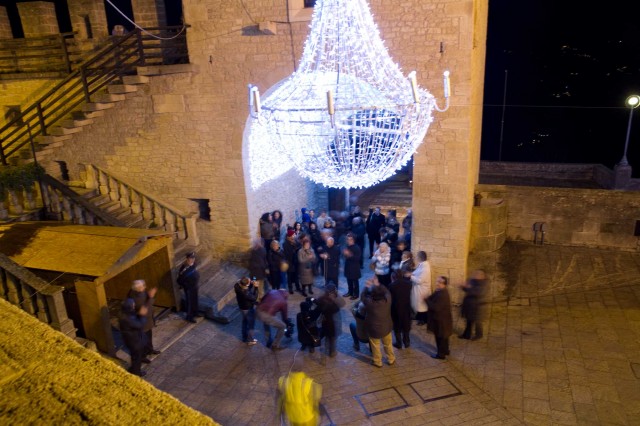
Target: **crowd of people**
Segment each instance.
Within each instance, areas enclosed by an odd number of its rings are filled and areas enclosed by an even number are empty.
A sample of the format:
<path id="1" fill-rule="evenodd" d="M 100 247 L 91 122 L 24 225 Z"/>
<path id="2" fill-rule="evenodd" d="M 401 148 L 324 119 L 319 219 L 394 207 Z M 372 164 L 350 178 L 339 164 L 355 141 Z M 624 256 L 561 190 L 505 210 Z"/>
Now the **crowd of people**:
<path id="1" fill-rule="evenodd" d="M 349 325 L 355 351 L 360 351 L 361 344 L 366 344 L 370 351 L 373 365 L 382 367 L 383 351 L 389 366 L 395 363 L 394 349 L 411 348 L 410 332 L 414 321 L 434 334 L 437 351 L 430 356 L 444 360 L 449 354 L 449 338 L 454 331 L 447 277 L 439 276 L 432 287 L 430 265 L 425 251 L 417 251 L 415 258 L 411 251 L 412 211 L 399 223 L 394 210 L 383 215 L 380 208 L 371 208 L 366 218 L 356 206 L 350 213 L 345 212 L 328 215 L 323 209 L 317 217 L 314 210 L 301 209 L 293 225 L 283 224 L 283 214 L 278 209 L 259 218 L 259 236 L 253 241 L 249 258 L 249 274 L 236 282 L 234 288 L 239 309 L 242 314 L 241 338 L 248 346 L 259 343 L 254 334 L 256 318 L 262 322 L 266 346 L 275 351 L 283 349 L 282 341 L 285 336 L 292 337 L 296 327 L 300 350 L 312 352 L 324 342 L 325 353 L 331 357 L 336 356 L 338 339 L 342 328 L 342 314 L 347 299 L 353 302 L 350 310 L 354 319 Z M 131 354 L 131 373 L 143 375 L 139 364 L 150 361 L 146 355 L 157 354 L 152 342 L 153 317 L 151 312 L 156 289 L 147 290 L 143 280 L 135 280 L 128 298 L 123 302 L 120 324 L 124 342 Z M 465 294 L 460 315 L 466 319 L 466 326 L 459 338 L 474 340 L 482 338 L 483 304 L 487 289 L 486 274 L 478 269 L 461 288 Z M 177 282 L 185 293 L 186 320 L 193 323 L 198 315 L 198 274 L 194 253 L 188 253 L 178 272 Z M 295 291 L 304 296 L 294 322 L 289 316 L 288 299 Z M 360 289 L 360 280 L 367 265 L 374 275 Z M 339 295 L 341 265 L 347 291 Z M 316 278 L 323 283 L 317 298 L 313 290 Z"/>

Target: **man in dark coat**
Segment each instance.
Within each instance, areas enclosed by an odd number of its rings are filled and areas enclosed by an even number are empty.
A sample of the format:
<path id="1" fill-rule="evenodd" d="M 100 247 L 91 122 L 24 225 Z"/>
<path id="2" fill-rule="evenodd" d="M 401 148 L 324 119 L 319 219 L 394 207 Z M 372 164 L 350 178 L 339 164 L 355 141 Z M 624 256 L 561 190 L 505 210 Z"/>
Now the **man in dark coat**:
<path id="1" fill-rule="evenodd" d="M 326 286 L 330 283 L 334 284 L 338 289 L 339 285 L 339 278 L 340 256 L 341 252 L 339 247 L 336 245 L 333 237 L 329 237 L 324 245 L 319 248 L 319 256 L 324 266 L 325 286 Z"/>
<path id="2" fill-rule="evenodd" d="M 143 329 L 147 320 L 146 316 L 148 312 L 146 306 L 141 306 L 137 313 L 135 303 L 132 298 L 128 298 L 123 301 L 119 321 L 119 327 L 124 342 L 130 353 L 131 361 L 131 365 L 128 371 L 133 374 L 143 377 L 146 373 L 141 370 L 141 365 L 144 352 L 145 338 Z"/>
<path id="3" fill-rule="evenodd" d="M 301 244 L 296 239 L 293 231 L 288 229 L 285 241 L 283 245 L 283 251 L 285 259 L 289 265 L 289 269 L 287 271 L 287 278 L 289 294 L 293 294 L 294 284 L 296 291 L 302 293 L 302 291 L 299 279 L 299 271 L 298 252 L 301 248 Z"/>
<path id="4" fill-rule="evenodd" d="M 394 273 L 395 279 L 391 284 L 389 289 L 392 297 L 391 312 L 395 342 L 393 346 L 398 349 L 402 349 L 403 343 L 405 348 L 410 348 L 410 334 L 412 318 L 411 299 L 412 286 L 411 279 L 411 271 L 407 270 L 399 270 Z"/>
<path id="5" fill-rule="evenodd" d="M 345 259 L 344 270 L 344 275 L 347 280 L 348 292 L 342 296 L 349 297 L 353 300 L 357 299 L 359 295 L 359 279 L 361 275 L 360 259 L 362 255 L 360 248 L 355 244 L 355 237 L 352 233 L 348 233 L 346 241 L 348 246 L 343 251 L 343 255 Z"/>
<path id="6" fill-rule="evenodd" d="M 389 365 L 395 364 L 395 355 L 393 350 L 391 333 L 393 326 L 391 315 L 391 295 L 386 287 L 380 284 L 375 276 L 367 281 L 366 285 L 361 294 L 360 298 L 365 306 L 365 327 L 369 336 L 369 340 L 372 353 L 372 364 L 378 367 L 382 367 L 382 355 L 380 346 L 382 342 Z"/>
<path id="7" fill-rule="evenodd" d="M 427 324 L 427 329 L 434 333 L 437 350 L 436 354 L 430 355 L 434 358 L 444 360 L 449 353 L 449 338 L 452 333 L 453 325 L 450 297 L 447 287 L 448 279 L 443 276 L 439 276 L 436 282 L 436 290 L 427 298 L 428 312 L 429 312 Z"/>
<path id="8" fill-rule="evenodd" d="M 322 334 L 325 341 L 325 351 L 331 357 L 336 357 L 336 345 L 337 339 L 340 333 L 341 320 L 340 311 L 345 305 L 344 299 L 339 297 L 336 286 L 332 284 L 328 284 L 325 288 L 324 294 L 315 301 L 322 315 Z"/>
<path id="9" fill-rule="evenodd" d="M 374 211 L 370 214 L 366 228 L 369 240 L 370 257 L 372 257 L 374 252 L 374 243 L 379 245 L 381 241 L 380 229 L 385 226 L 385 216 L 381 214 L 380 207 L 376 207 Z"/>
<path id="10" fill-rule="evenodd" d="M 269 281 L 271 289 L 279 289 L 286 284 L 287 269 L 289 266 L 285 258 L 284 253 L 280 246 L 279 241 L 272 241 L 269 249 L 267 253 L 267 262 L 269 266 Z"/>
<path id="11" fill-rule="evenodd" d="M 255 305 L 257 302 L 257 296 L 258 292 L 256 283 L 248 277 L 244 277 L 234 284 L 234 289 L 239 310 L 241 311 L 243 317 L 242 324 L 242 338 L 244 342 L 251 346 L 256 344 L 257 340 L 253 337 L 255 321 Z"/>
<path id="12" fill-rule="evenodd" d="M 483 337 L 483 333 L 482 322 L 484 318 L 484 308 L 487 286 L 486 273 L 482 270 L 476 270 L 466 284 L 461 288 L 465 293 L 462 304 L 461 310 L 461 314 L 466 320 L 466 326 L 464 332 L 457 337 L 465 339 L 477 340 Z M 471 336 L 474 327 L 475 329 L 475 336 Z"/>
<path id="13" fill-rule="evenodd" d="M 187 253 L 185 261 L 179 269 L 177 281 L 180 287 L 184 289 L 185 293 L 185 299 L 186 321 L 193 323 L 196 323 L 195 317 L 199 317 L 198 310 L 198 293 L 199 273 L 196 266 L 196 257 L 195 252 Z"/>
<path id="14" fill-rule="evenodd" d="M 152 335 L 152 330 L 155 324 L 153 317 L 153 305 L 155 297 L 158 288 L 154 288 L 147 290 L 145 280 L 139 279 L 134 281 L 127 297 L 134 300 L 136 310 L 139 310 L 143 306 L 147 307 L 146 322 L 143 331 L 145 334 L 145 346 L 143 352 L 143 357 L 142 362 L 148 363 L 151 361 L 146 356 L 151 354 L 156 355 L 160 353 L 160 351 L 155 350 L 153 346 Z"/>
<path id="15" fill-rule="evenodd" d="M 352 224 L 351 231 L 355 235 L 356 243 L 360 248 L 362 254 L 363 252 L 364 254 L 365 244 L 366 227 L 361 217 L 354 217 Z M 360 265 L 361 269 L 363 268 L 364 256 L 361 256 L 360 261 Z"/>
<path id="16" fill-rule="evenodd" d="M 255 238 L 253 245 L 250 251 L 249 268 L 250 277 L 255 281 L 258 293 L 258 301 L 260 300 L 267 289 L 266 287 L 265 278 L 268 273 L 269 267 L 267 261 L 267 254 L 261 238 Z"/>

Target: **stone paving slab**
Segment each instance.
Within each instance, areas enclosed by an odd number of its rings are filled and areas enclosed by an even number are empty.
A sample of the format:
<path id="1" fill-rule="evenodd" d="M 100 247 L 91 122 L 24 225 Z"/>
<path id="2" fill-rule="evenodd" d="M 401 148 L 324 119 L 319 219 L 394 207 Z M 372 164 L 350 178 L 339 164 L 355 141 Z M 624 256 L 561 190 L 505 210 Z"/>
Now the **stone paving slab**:
<path id="1" fill-rule="evenodd" d="M 225 326 L 204 320 L 163 352 L 147 368 L 149 382 L 224 425 L 278 424 L 275 408 L 277 379 L 290 370 L 294 358 L 301 358 L 305 371 L 323 386 L 324 413 L 321 424 L 357 425 L 554 424 L 609 424 L 634 425 L 640 414 L 640 254 L 603 250 L 508 243 L 500 252 L 470 258 L 470 269 L 483 266 L 491 277 L 493 302 L 490 306 L 484 339 L 473 341 L 451 338 L 451 355 L 447 361 L 434 360 L 429 356 L 434 350 L 433 336 L 422 327 L 412 329 L 412 349 L 396 350 L 397 364 L 379 369 L 371 366 L 368 349 L 354 353 L 347 324 L 353 319 L 347 309 L 343 310 L 343 333 L 338 342 L 338 355 L 334 358 L 325 357 L 319 349 L 313 354 L 297 352 L 298 342 L 284 340 L 287 349 L 274 353 L 265 347 L 258 322 L 258 345 L 248 347 L 240 341 L 240 318 Z M 290 317 L 294 317 L 302 297 L 296 294 L 290 298 Z M 455 307 L 454 324 L 459 333 L 464 326 Z"/>

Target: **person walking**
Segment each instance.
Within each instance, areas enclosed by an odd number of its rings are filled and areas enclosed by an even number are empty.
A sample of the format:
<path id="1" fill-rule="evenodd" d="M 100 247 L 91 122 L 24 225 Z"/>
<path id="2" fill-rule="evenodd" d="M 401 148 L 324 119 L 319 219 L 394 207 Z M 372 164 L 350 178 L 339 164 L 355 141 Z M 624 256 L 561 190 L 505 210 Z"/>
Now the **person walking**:
<path id="1" fill-rule="evenodd" d="M 255 305 L 257 302 L 258 291 L 257 284 L 248 277 L 244 277 L 233 285 L 236 296 L 238 307 L 242 314 L 242 341 L 250 345 L 254 345 L 258 342 L 254 337 L 255 315 Z"/>
<path id="2" fill-rule="evenodd" d="M 320 400 L 322 396 L 322 387 L 303 372 L 299 361 L 294 361 L 291 372 L 285 376 L 281 376 L 278 381 L 278 411 L 280 419 L 280 424 L 285 424 L 293 426 L 317 426 L 320 422 Z"/>
<path id="3" fill-rule="evenodd" d="M 177 281 L 179 285 L 185 291 L 185 299 L 186 321 L 193 323 L 196 323 L 195 318 L 199 316 L 198 312 L 198 295 L 199 273 L 197 269 L 195 252 L 190 252 L 186 254 L 186 258 L 184 262 L 181 266 L 178 273 Z"/>
<path id="4" fill-rule="evenodd" d="M 281 341 L 284 335 L 288 318 L 287 314 L 288 310 L 287 301 L 288 295 L 286 289 L 273 289 L 266 293 L 256 309 L 258 319 L 263 322 L 266 341 L 266 346 L 275 351 L 284 349 L 281 345 Z M 278 328 L 274 339 L 271 338 L 271 326 Z M 277 318 L 277 313 L 280 313 L 281 319 Z"/>
<path id="5" fill-rule="evenodd" d="M 426 252 L 422 251 L 418 251 L 416 258 L 418 264 L 411 276 L 411 280 L 413 285 L 412 292 L 412 297 L 411 301 L 413 310 L 416 314 L 414 318 L 418 321 L 417 325 L 422 325 L 426 324 L 428 307 L 425 300 L 431 293 L 431 270 L 429 262 L 427 260 Z"/>
<path id="6" fill-rule="evenodd" d="M 463 339 L 477 340 L 483 338 L 483 331 L 482 322 L 484 318 L 484 307 L 487 288 L 487 281 L 485 272 L 482 270 L 475 270 L 466 284 L 461 287 L 465 294 L 462 304 L 461 311 L 462 317 L 466 319 L 466 326 L 464 332 L 457 337 Z M 471 335 L 475 330 L 473 338 Z"/>
<path id="7" fill-rule="evenodd" d="M 361 294 L 360 298 L 365 306 L 365 325 L 369 338 L 372 354 L 372 364 L 377 367 L 382 368 L 382 363 L 381 343 L 383 346 L 389 365 L 393 365 L 396 360 L 393 349 L 391 332 L 393 327 L 391 316 L 391 295 L 385 286 L 380 285 L 376 277 L 367 281 L 366 285 Z"/>
<path id="8" fill-rule="evenodd" d="M 156 355 L 161 352 L 155 349 L 154 348 L 152 331 L 155 325 L 153 314 L 153 305 L 155 300 L 155 296 L 157 292 L 157 288 L 147 289 L 145 280 L 141 279 L 138 279 L 133 282 L 127 297 L 134 300 L 136 309 L 138 312 L 142 306 L 146 307 L 146 321 L 143 330 L 145 334 L 145 343 L 143 353 L 143 362 L 148 363 L 151 361 L 147 358 L 147 355 Z"/>
<path id="9" fill-rule="evenodd" d="M 412 314 L 411 301 L 412 284 L 411 281 L 411 270 L 407 268 L 397 270 L 394 274 L 394 279 L 389 288 L 392 297 L 391 310 L 395 340 L 394 347 L 398 349 L 402 349 L 402 347 L 409 348 L 410 346 L 411 314 Z"/>
<path id="10" fill-rule="evenodd" d="M 119 328 L 125 345 L 129 351 L 131 359 L 131 364 L 128 370 L 131 373 L 143 377 L 147 373 L 141 370 L 141 366 L 144 353 L 145 337 L 143 329 L 147 320 L 147 308 L 143 304 L 136 313 L 135 300 L 128 298 L 122 302 L 119 320 Z"/>
<path id="11" fill-rule="evenodd" d="M 449 338 L 453 330 L 453 320 L 452 318 L 450 296 L 447 288 L 448 282 L 448 278 L 443 276 L 439 276 L 436 281 L 436 289 L 426 300 L 429 310 L 427 329 L 434 334 L 437 350 L 436 354 L 431 354 L 432 358 L 444 360 L 450 354 L 449 347 Z"/>
<path id="12" fill-rule="evenodd" d="M 348 289 L 347 293 L 342 296 L 344 297 L 349 297 L 353 300 L 357 299 L 359 295 L 359 280 L 361 276 L 360 259 L 362 255 L 360 248 L 356 245 L 355 236 L 351 233 L 349 233 L 346 238 L 347 246 L 343 251 L 343 255 L 345 259 L 344 268 L 344 274 L 347 281 Z"/>

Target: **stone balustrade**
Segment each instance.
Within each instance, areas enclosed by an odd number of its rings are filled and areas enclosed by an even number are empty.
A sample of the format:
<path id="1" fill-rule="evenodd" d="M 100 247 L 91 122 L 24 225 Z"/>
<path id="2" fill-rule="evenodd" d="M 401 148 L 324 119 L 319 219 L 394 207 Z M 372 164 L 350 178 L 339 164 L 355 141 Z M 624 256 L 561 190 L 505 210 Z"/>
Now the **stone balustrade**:
<path id="1" fill-rule="evenodd" d="M 95 188 L 103 195 L 107 195 L 113 201 L 118 201 L 122 207 L 128 209 L 134 214 L 139 214 L 146 220 L 152 221 L 151 227 L 174 233 L 175 238 L 184 239 L 191 245 L 198 245 L 199 241 L 196 228 L 197 213 L 184 214 L 176 208 L 139 189 L 134 187 L 121 179 L 95 165 L 89 164 L 84 164 L 86 171 L 85 187 L 90 188 Z"/>
<path id="2" fill-rule="evenodd" d="M 72 320 L 68 318 L 63 296 L 64 287 L 49 284 L 26 269 L 17 264 L 5 255 L 0 253 L 0 297 L 17 306 L 24 311 L 57 330 L 72 338 L 76 338 L 76 330 Z"/>

